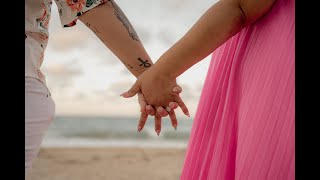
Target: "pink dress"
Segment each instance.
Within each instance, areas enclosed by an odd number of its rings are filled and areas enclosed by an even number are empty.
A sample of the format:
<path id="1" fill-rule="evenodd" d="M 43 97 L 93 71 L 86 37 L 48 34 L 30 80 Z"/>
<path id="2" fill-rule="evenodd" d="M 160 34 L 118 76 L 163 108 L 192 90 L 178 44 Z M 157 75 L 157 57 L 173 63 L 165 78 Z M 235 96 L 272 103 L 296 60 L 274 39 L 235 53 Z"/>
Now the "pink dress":
<path id="1" fill-rule="evenodd" d="M 295 166 L 295 4 L 294 0 L 278 0 L 267 14 L 255 23 L 247 27 L 226 42 L 214 52 L 205 82 L 191 133 L 180 180 L 295 180 Z"/>

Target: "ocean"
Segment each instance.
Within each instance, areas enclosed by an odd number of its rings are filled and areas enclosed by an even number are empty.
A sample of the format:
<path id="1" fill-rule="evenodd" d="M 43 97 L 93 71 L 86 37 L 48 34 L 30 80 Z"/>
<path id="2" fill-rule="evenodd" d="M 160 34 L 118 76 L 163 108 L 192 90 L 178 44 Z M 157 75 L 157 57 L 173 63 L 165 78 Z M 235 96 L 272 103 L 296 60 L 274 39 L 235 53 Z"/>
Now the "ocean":
<path id="1" fill-rule="evenodd" d="M 176 131 L 171 125 L 170 119 L 167 117 L 162 119 L 162 129 L 159 137 L 154 130 L 154 121 L 153 117 L 149 117 L 143 130 L 139 134 L 137 131 L 137 127 L 138 117 L 77 117 L 57 116 L 50 126 L 45 136 L 41 146 L 44 147 L 146 147 L 169 148 L 186 148 L 190 133 L 193 120 L 189 119 L 178 119 L 178 127 Z"/>

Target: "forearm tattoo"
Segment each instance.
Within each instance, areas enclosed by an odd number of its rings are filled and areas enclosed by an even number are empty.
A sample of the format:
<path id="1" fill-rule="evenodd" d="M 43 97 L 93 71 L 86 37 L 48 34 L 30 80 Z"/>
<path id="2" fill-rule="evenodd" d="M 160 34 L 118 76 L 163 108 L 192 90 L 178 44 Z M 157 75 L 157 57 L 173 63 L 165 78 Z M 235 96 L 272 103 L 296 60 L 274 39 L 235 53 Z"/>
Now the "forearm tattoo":
<path id="1" fill-rule="evenodd" d="M 136 32 L 135 31 L 127 18 L 116 3 L 112 0 L 108 0 L 107 2 L 110 2 L 112 6 L 114 9 L 114 14 L 127 30 L 131 38 L 136 41 L 140 41 Z M 135 71 L 139 73 L 139 74 L 143 73 L 144 70 L 152 65 L 152 62 L 146 59 L 144 60 L 140 57 L 137 58 L 138 62 L 140 63 L 139 66 L 143 68 L 138 68 L 135 70 L 134 66 L 133 66 L 127 62 L 118 57 L 129 70 L 134 72 Z M 94 26 L 86 22 L 86 26 L 91 29 L 104 44 L 106 44 L 101 36 L 101 32 Z"/>
<path id="2" fill-rule="evenodd" d="M 91 25 L 87 22 L 85 23 L 88 28 L 92 30 L 103 43 L 106 44 L 106 43 L 102 37 L 100 35 L 101 33 L 95 26 Z"/>
<path id="3" fill-rule="evenodd" d="M 99 31 L 98 30 L 95 26 L 91 26 L 87 21 L 86 26 L 88 27 L 99 37 L 101 32 Z"/>
<path id="4" fill-rule="evenodd" d="M 108 0 L 107 2 L 110 2 L 112 5 L 115 11 L 114 12 L 115 15 L 118 19 L 123 25 L 127 30 L 129 34 L 129 35 L 132 39 L 136 41 L 140 41 L 138 36 L 131 24 L 125 15 L 116 3 L 112 0 Z"/>
<path id="5" fill-rule="evenodd" d="M 105 44 L 107 43 L 103 40 L 104 39 L 100 37 L 101 33 L 96 27 L 87 22 L 86 21 L 85 25 L 92 30 L 103 43 Z M 140 63 L 139 67 L 140 66 L 144 66 L 142 67 L 147 68 L 151 66 L 153 64 L 149 63 L 149 60 L 143 60 L 142 58 L 138 57 L 137 59 Z M 134 67 L 128 63 L 124 61 L 120 58 L 118 57 L 128 69 L 134 69 Z M 141 71 L 139 70 L 138 70 L 139 72 Z M 140 70 L 143 71 L 145 70 Z"/>

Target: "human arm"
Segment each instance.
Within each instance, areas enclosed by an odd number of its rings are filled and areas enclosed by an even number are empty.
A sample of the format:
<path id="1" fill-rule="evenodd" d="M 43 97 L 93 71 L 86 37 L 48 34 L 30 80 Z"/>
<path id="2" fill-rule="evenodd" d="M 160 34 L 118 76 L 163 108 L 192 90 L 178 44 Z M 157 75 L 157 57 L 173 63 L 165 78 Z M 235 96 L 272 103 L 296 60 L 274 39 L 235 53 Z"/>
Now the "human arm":
<path id="1" fill-rule="evenodd" d="M 138 90 L 142 91 L 148 103 L 159 107 L 164 105 L 171 101 L 176 97 L 169 91 L 178 76 L 211 53 L 222 44 L 245 27 L 263 16 L 271 7 L 274 1 L 275 0 L 264 0 L 260 1 L 250 0 L 221 0 L 208 9 L 190 30 L 176 43 L 166 52 L 163 54 L 153 67 L 148 70 L 144 76 L 139 77 L 135 84 L 128 93 L 126 97 L 130 97 L 132 93 Z"/>
<path id="2" fill-rule="evenodd" d="M 258 19 L 266 13 L 271 7 L 275 0 L 263 0 L 259 1 L 253 0 L 221 0 L 208 9 L 208 10 L 185 35 L 166 52 L 159 59 L 155 68 L 161 70 L 159 73 L 167 75 L 171 78 L 175 78 L 177 77 L 192 66 L 210 54 L 222 44 L 245 27 Z"/>
<path id="3" fill-rule="evenodd" d="M 79 19 L 91 29 L 97 36 L 119 59 L 136 78 L 140 75 L 153 64 L 148 54 L 144 48 L 141 41 L 130 22 L 117 4 L 114 1 L 110 0 L 105 3 L 79 16 Z M 138 98 L 141 113 L 138 128 L 138 132 L 142 129 L 147 119 L 148 115 L 154 115 L 153 111 L 154 111 L 153 107 L 147 104 L 144 100 L 143 94 L 139 93 Z M 173 127 L 177 126 L 177 121 L 173 110 L 169 115 L 172 122 Z M 174 86 L 179 88 L 176 94 L 180 93 L 182 89 L 177 84 Z M 160 118 L 168 115 L 168 113 L 156 117 L 157 121 Z M 150 109 L 151 113 L 149 113 L 146 110 Z"/>
<path id="4" fill-rule="evenodd" d="M 118 6 L 113 0 L 110 0 L 105 3 L 81 15 L 79 18 L 88 28 L 92 30 L 95 34 L 118 58 L 135 77 L 137 77 L 153 64 L 141 41 L 133 27 L 125 15 Z"/>

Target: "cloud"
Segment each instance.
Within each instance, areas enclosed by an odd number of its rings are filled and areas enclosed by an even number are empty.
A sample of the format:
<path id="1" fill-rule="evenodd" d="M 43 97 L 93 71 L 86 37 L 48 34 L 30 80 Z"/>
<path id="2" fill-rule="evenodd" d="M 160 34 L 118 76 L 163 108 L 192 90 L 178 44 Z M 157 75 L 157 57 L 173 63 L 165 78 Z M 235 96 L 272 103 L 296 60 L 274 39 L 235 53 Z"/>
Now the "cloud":
<path id="1" fill-rule="evenodd" d="M 47 73 L 47 74 L 51 74 L 57 77 L 60 77 L 73 76 L 81 74 L 81 71 L 75 67 L 70 64 L 72 63 L 70 63 L 65 65 L 61 64 L 53 64 L 50 66 L 45 68 L 44 71 L 48 72 Z"/>
<path id="2" fill-rule="evenodd" d="M 134 27 L 140 39 L 143 44 L 147 43 L 151 43 L 149 42 L 152 41 L 152 36 L 150 30 L 152 30 L 145 27 L 141 26 L 134 25 L 136 26 Z"/>
<path id="3" fill-rule="evenodd" d="M 49 46 L 54 50 L 60 52 L 69 52 L 73 50 L 74 49 L 81 49 L 87 46 L 88 42 L 88 41 L 91 37 L 91 36 L 87 31 L 89 30 L 85 30 L 78 28 L 65 28 L 61 29 L 58 29 L 49 35 Z"/>
<path id="4" fill-rule="evenodd" d="M 80 115 L 91 115 L 126 116 L 133 116 L 138 117 L 139 113 L 139 105 L 137 101 L 137 97 L 126 99 L 118 96 L 123 92 L 130 88 L 134 81 L 129 81 L 125 80 L 112 84 L 105 89 L 99 90 L 94 90 L 85 94 L 85 93 L 76 92 L 74 93 L 68 93 L 61 96 L 60 94 L 58 95 L 62 97 L 56 99 L 56 108 L 57 114 L 62 115 L 71 115 L 75 114 Z"/>
<path id="5" fill-rule="evenodd" d="M 124 81 L 123 81 L 111 84 L 107 89 L 108 94 L 111 96 L 117 97 L 122 93 L 130 89 L 134 83 L 134 81 L 126 80 Z"/>
<path id="6" fill-rule="evenodd" d="M 181 8 L 185 7 L 187 3 L 190 3 L 190 0 L 176 0 L 172 1 L 172 4 L 173 6 L 176 10 Z"/>
<path id="7" fill-rule="evenodd" d="M 82 92 L 75 92 L 71 98 L 71 100 L 76 101 L 83 101 L 87 100 L 90 96 L 89 95 Z"/>
<path id="8" fill-rule="evenodd" d="M 122 63 L 116 55 L 101 42 L 97 42 L 100 41 L 98 38 L 94 38 L 93 41 L 92 45 L 87 49 L 88 53 L 92 53 L 91 57 L 92 56 L 93 56 L 99 59 L 98 64 L 100 65 L 117 66 L 122 65 Z"/>
<path id="9" fill-rule="evenodd" d="M 182 93 L 180 94 L 180 98 L 181 97 L 183 101 L 187 102 L 191 102 L 198 101 L 199 97 L 201 93 L 201 90 L 199 93 L 199 88 L 198 86 L 194 86 L 192 87 L 186 84 L 179 84 L 179 82 L 177 83 L 180 85 L 182 89 Z"/>
<path id="10" fill-rule="evenodd" d="M 44 66 L 42 70 L 46 76 L 47 82 L 50 82 L 47 84 L 54 88 L 55 89 L 61 89 L 66 88 L 72 86 L 73 79 L 78 76 L 84 73 L 78 68 L 77 67 L 75 63 L 73 63 L 74 61 L 73 62 L 66 64 L 52 64 L 49 66 Z"/>
<path id="11" fill-rule="evenodd" d="M 160 42 L 161 42 L 165 45 L 170 47 L 171 46 L 174 44 L 176 39 L 172 32 L 173 31 L 169 31 L 166 29 L 162 29 L 162 30 L 158 32 L 156 36 Z"/>

